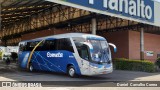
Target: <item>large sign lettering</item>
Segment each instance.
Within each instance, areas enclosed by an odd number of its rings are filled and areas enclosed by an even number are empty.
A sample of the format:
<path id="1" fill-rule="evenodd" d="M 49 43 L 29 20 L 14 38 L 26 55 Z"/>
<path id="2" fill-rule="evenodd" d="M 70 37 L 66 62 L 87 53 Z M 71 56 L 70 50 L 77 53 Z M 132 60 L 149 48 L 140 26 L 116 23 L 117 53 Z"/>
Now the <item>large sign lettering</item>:
<path id="1" fill-rule="evenodd" d="M 154 22 L 154 2 L 151 0 L 64 0 L 64 1 L 72 3 L 83 6 L 106 12 L 113 13 L 119 15 L 121 15 L 129 17 L 138 19 L 143 20 L 145 20 L 149 22 Z"/>

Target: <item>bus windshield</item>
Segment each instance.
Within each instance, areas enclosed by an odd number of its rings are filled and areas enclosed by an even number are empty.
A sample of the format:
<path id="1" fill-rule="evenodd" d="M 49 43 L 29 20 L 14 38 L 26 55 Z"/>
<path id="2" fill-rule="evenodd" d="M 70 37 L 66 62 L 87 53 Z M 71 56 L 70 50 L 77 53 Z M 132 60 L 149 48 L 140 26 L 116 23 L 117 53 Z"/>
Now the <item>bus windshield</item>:
<path id="1" fill-rule="evenodd" d="M 110 50 L 109 52 L 109 47 L 107 43 L 107 41 L 101 40 L 88 40 L 92 46 L 92 48 L 90 54 L 91 52 L 91 57 L 92 61 L 103 63 L 105 63 L 109 61 L 109 57 L 110 53 L 109 54 Z"/>
<path id="2" fill-rule="evenodd" d="M 86 59 L 84 60 L 89 60 L 96 63 L 108 63 L 106 62 L 111 61 L 109 60 L 110 58 L 110 53 L 109 46 L 106 40 L 95 40 L 89 39 L 85 40 L 84 38 L 74 38 L 74 41 L 77 48 L 79 54 L 81 58 Z"/>

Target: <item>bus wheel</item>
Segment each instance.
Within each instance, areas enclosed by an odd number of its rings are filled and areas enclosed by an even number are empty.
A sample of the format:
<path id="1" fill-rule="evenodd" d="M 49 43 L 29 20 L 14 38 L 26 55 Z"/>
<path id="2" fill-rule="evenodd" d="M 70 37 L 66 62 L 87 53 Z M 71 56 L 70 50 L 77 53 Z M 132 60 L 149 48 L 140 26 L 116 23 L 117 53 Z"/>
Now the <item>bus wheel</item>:
<path id="1" fill-rule="evenodd" d="M 69 66 L 68 69 L 68 75 L 73 78 L 74 76 L 75 78 L 76 74 L 75 70 L 73 66 Z"/>
<path id="2" fill-rule="evenodd" d="M 31 62 L 29 65 L 29 71 L 32 72 L 33 72 L 34 68 L 33 70 L 33 67 Z"/>

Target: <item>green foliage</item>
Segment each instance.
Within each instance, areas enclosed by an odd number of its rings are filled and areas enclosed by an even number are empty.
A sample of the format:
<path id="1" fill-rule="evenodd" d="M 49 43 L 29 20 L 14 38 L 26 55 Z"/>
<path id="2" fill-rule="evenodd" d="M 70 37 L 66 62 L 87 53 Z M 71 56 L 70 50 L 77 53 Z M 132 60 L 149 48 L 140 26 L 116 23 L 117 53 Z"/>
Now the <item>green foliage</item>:
<path id="1" fill-rule="evenodd" d="M 155 64 L 147 60 L 142 60 L 144 61 L 140 60 L 131 60 L 123 58 L 118 58 L 120 59 L 115 59 L 113 60 L 115 69 L 119 70 L 123 70 L 138 71 L 151 72 L 155 72 L 156 71 L 155 66 Z"/>

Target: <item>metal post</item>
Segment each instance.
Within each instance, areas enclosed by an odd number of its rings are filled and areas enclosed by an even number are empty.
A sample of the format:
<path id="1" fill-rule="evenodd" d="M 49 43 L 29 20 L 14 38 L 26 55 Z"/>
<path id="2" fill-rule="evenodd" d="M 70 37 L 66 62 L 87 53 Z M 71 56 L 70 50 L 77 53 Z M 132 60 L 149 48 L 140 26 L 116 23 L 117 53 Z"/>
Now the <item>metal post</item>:
<path id="1" fill-rule="evenodd" d="M 141 28 L 140 35 L 140 59 L 143 60 L 144 60 L 144 28 Z"/>
<path id="2" fill-rule="evenodd" d="M 96 35 L 97 24 L 96 19 L 97 18 L 93 18 L 92 21 L 92 34 Z"/>

